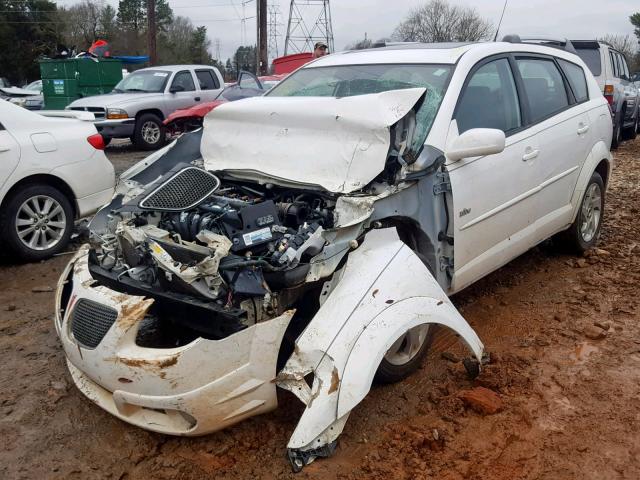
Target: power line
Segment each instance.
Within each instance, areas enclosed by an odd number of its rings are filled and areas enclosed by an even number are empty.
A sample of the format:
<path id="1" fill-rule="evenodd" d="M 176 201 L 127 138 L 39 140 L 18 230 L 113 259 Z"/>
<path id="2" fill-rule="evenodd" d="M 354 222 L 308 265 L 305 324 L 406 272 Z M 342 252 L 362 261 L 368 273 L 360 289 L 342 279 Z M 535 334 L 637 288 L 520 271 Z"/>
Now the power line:
<path id="1" fill-rule="evenodd" d="M 315 42 L 320 41 L 324 41 L 329 48 L 330 53 L 334 51 L 334 42 L 330 6 L 329 0 L 291 0 L 289 18 L 285 43 L 285 50 L 284 54 L 308 52 L 313 50 Z M 307 22 L 312 16 L 315 16 L 315 23 Z"/>

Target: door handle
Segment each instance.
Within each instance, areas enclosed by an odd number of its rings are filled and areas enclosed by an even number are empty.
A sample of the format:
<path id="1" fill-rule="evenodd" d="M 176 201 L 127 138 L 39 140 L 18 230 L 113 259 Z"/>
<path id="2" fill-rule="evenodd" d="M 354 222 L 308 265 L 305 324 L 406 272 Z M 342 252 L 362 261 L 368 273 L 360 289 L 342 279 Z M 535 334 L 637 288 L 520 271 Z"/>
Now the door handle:
<path id="1" fill-rule="evenodd" d="M 202 99 L 199 97 L 195 97 L 194 99 L 195 101 L 199 101 Z"/>
<path id="2" fill-rule="evenodd" d="M 578 127 L 577 134 L 580 135 L 586 133 L 589 129 L 590 128 L 589 125 L 584 125 L 579 128 Z"/>
<path id="3" fill-rule="evenodd" d="M 531 160 L 535 158 L 539 155 L 539 150 L 537 149 L 529 149 L 525 150 L 526 153 L 522 156 L 522 160 L 525 161 Z"/>

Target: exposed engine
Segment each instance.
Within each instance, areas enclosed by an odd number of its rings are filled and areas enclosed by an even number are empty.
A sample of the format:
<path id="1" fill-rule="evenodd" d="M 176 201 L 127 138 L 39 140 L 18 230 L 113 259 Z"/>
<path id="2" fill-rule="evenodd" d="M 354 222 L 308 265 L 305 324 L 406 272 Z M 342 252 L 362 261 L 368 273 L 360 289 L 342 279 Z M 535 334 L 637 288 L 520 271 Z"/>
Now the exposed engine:
<path id="1" fill-rule="evenodd" d="M 219 338 L 252 324 L 280 314 L 294 303 L 305 290 L 304 283 L 313 257 L 322 251 L 324 244 L 323 229 L 332 228 L 335 199 L 329 194 L 235 181 L 222 182 L 214 175 L 199 168 L 183 165 L 168 174 L 131 200 L 109 212 L 107 233 L 95 235 L 90 268 L 95 279 L 111 288 L 128 293 L 154 297 L 160 308 L 167 306 L 191 328 L 206 336 Z"/>

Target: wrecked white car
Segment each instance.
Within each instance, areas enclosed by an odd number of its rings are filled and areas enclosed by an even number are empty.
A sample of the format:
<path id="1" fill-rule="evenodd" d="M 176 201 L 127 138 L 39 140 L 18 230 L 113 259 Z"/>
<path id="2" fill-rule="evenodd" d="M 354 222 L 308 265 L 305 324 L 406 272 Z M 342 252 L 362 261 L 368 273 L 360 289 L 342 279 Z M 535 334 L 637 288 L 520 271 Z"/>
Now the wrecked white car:
<path id="1" fill-rule="evenodd" d="M 587 70 L 575 55 L 545 47 L 520 44 L 494 43 L 471 45 L 411 46 L 326 56 L 291 75 L 266 96 L 223 105 L 207 115 L 203 129 L 187 134 L 123 174 L 114 199 L 91 222 L 92 241 L 78 252 L 61 278 L 56 299 L 56 325 L 74 382 L 89 399 L 119 418 L 149 430 L 176 435 L 202 435 L 276 408 L 276 387 L 291 391 L 307 406 L 287 446 L 294 470 L 331 453 L 352 409 L 365 397 L 375 379 L 387 383 L 403 379 L 420 366 L 435 325 L 451 328 L 471 350 L 468 370 L 478 373 L 484 346 L 447 297 L 559 231 L 578 248 L 590 248 L 598 239 L 610 162 L 611 118 L 593 77 L 567 69 Z M 535 104 L 532 95 L 547 95 Z"/>

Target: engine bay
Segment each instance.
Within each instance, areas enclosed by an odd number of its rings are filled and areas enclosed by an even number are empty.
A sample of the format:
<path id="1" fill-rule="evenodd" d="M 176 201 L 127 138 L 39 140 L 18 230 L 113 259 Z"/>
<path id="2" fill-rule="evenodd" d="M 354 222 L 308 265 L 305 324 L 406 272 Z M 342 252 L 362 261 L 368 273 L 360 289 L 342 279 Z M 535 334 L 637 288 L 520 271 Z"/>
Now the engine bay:
<path id="1" fill-rule="evenodd" d="M 155 298 L 158 312 L 172 312 L 171 318 L 207 338 L 221 338 L 261 321 L 275 317 L 291 307 L 309 287 L 305 282 L 312 260 L 326 246 L 322 231 L 333 227 L 336 198 L 331 193 L 285 188 L 271 184 L 262 185 L 227 179 L 221 181 L 215 174 L 183 163 L 146 188 L 142 192 L 108 212 L 106 232 L 92 232 L 92 250 L 90 256 L 90 270 L 94 280 L 115 290 Z"/>

